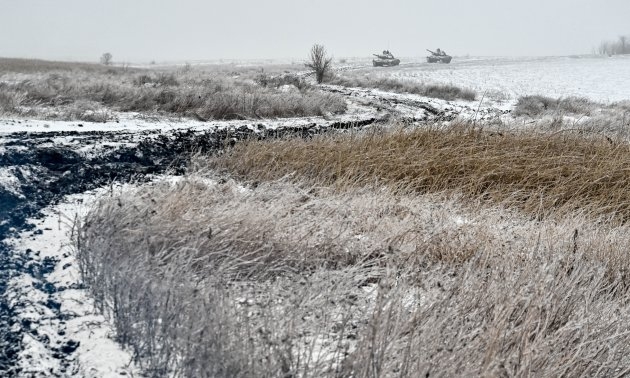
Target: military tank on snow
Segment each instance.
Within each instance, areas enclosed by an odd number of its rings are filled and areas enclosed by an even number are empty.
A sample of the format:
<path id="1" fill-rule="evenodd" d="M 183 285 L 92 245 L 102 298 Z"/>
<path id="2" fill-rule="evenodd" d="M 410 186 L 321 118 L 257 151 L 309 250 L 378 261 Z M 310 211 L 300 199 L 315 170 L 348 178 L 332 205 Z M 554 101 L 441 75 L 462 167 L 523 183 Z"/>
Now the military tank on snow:
<path id="1" fill-rule="evenodd" d="M 443 51 L 438 48 L 435 52 L 427 49 L 427 51 L 431 53 L 431 55 L 427 57 L 427 62 L 430 63 L 445 63 L 447 64 L 451 62 L 452 58 L 452 56 L 448 55 Z"/>
<path id="2" fill-rule="evenodd" d="M 394 57 L 392 53 L 387 50 L 384 50 L 382 54 L 372 54 L 377 58 L 373 59 L 373 66 L 376 67 L 380 67 L 395 66 L 400 64 L 400 60 Z"/>

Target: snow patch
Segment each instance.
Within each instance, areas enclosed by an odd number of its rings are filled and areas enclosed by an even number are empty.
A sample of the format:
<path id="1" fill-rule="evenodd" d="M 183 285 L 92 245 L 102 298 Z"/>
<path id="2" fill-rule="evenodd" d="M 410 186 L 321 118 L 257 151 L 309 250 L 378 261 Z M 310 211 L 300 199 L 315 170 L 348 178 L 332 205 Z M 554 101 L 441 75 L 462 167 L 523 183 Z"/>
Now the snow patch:
<path id="1" fill-rule="evenodd" d="M 17 196 L 23 197 L 20 188 L 20 183 L 19 179 L 15 176 L 13 172 L 15 168 L 9 167 L 0 167 L 0 187 L 9 192 Z"/>
<path id="2" fill-rule="evenodd" d="M 91 204 L 107 191 L 103 189 L 76 195 L 68 196 L 59 204 L 42 210 L 42 218 L 31 220 L 35 227 L 7 241 L 17 253 L 41 266 L 50 267 L 40 274 L 23 273 L 9 282 L 7 291 L 10 303 L 15 306 L 17 315 L 22 325 L 24 348 L 19 357 L 22 373 L 34 377 L 63 376 L 76 375 L 84 377 L 139 376 L 139 369 L 134 365 L 131 353 L 122 349 L 112 338 L 113 330 L 107 320 L 97 312 L 87 290 L 82 285 L 79 269 L 71 243 L 74 221 L 85 215 Z"/>

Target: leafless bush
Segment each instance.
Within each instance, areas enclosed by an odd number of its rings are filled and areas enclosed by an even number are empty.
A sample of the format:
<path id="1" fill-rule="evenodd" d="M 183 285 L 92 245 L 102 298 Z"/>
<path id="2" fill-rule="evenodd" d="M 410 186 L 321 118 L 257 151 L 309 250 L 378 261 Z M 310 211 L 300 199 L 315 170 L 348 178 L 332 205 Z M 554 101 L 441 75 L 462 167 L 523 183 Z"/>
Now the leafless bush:
<path id="1" fill-rule="evenodd" d="M 332 58 L 327 57 L 326 51 L 324 45 L 315 44 L 311 49 L 309 59 L 305 66 L 313 71 L 315 75 L 317 83 L 322 83 L 326 77 L 328 77 L 332 68 Z"/>
<path id="2" fill-rule="evenodd" d="M 112 59 L 113 57 L 111 53 L 107 52 L 100 57 L 100 63 L 107 66 L 112 64 Z"/>

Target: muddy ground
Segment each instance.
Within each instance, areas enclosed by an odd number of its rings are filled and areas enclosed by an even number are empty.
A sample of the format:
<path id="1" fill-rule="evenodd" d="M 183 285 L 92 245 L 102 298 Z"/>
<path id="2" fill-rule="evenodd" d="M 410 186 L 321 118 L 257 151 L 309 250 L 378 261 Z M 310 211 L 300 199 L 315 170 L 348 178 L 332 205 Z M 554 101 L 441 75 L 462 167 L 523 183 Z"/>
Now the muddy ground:
<path id="1" fill-rule="evenodd" d="M 268 130 L 255 125 L 233 129 L 199 131 L 183 130 L 164 132 L 157 130 L 134 132 L 62 132 L 14 133 L 1 135 L 0 169 L 11 174 L 20 181 L 11 187 L 0 186 L 0 270 L 0 376 L 11 376 L 20 374 L 16 358 L 22 350 L 23 332 L 30 332 L 33 337 L 38 338 L 36 327 L 18 320 L 14 311 L 26 304 L 7 300 L 7 284 L 13 277 L 26 273 L 39 282 L 54 268 L 56 262 L 49 259 L 42 260 L 28 257 L 39 252 L 15 253 L 5 241 L 8 237 L 19 238 L 19 233 L 34 229 L 28 219 L 38 219 L 41 209 L 54 204 L 67 195 L 81 193 L 117 182 L 145 182 L 164 172 L 177 175 L 184 173 L 189 156 L 196 152 L 207 153 L 221 150 L 240 140 L 248 138 L 272 138 L 284 135 L 307 137 L 326 130 L 358 128 L 374 123 L 372 118 L 362 122 L 336 123 L 324 129 L 316 125 Z M 49 345 L 57 359 L 68 360 L 68 367 L 77 343 L 73 340 L 68 340 L 61 345 Z M 49 295 L 66 288 L 43 284 L 39 290 Z M 59 314 L 59 304 L 52 299 L 44 300 L 45 306 Z M 39 342 L 48 343 L 40 337 Z"/>

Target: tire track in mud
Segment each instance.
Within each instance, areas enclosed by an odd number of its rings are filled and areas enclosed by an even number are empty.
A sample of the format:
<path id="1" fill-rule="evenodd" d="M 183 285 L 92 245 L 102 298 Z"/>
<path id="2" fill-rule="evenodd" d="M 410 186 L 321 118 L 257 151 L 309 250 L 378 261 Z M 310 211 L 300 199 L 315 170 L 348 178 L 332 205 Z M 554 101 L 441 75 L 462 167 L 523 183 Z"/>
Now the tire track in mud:
<path id="1" fill-rule="evenodd" d="M 322 90 L 341 95 L 348 99 L 352 103 L 382 115 L 378 118 L 385 118 L 392 117 L 404 123 L 417 123 L 421 124 L 447 122 L 458 120 L 482 121 L 486 122 L 498 120 L 510 111 L 498 109 L 492 106 L 483 106 L 478 102 L 472 102 L 468 105 L 462 101 L 454 102 L 436 99 L 432 99 L 412 94 L 391 92 L 377 89 L 348 87 L 324 84 L 320 86 Z"/>
<path id="2" fill-rule="evenodd" d="M 164 132 L 157 130 L 132 132 L 78 131 L 0 134 L 0 172 L 9 173 L 16 179 L 11 187 L 0 181 L 0 376 L 20 376 L 18 358 L 23 349 L 22 339 L 25 333 L 45 344 L 50 343 L 36 333 L 37 326 L 18 319 L 15 312 L 28 304 L 23 301 L 8 298 L 7 285 L 11 279 L 25 273 L 38 282 L 46 282 L 45 278 L 54 268 L 56 261 L 30 259 L 28 254 L 17 254 L 5 240 L 11 237 L 17 238 L 20 232 L 32 230 L 34 226 L 27 221 L 41 217 L 41 210 L 56 203 L 65 196 L 84 192 L 108 185 L 113 182 L 148 181 L 155 175 L 167 172 L 178 175 L 185 172 L 188 158 L 192 152 L 206 153 L 221 150 L 247 138 L 275 138 L 288 135 L 308 137 L 329 131 L 364 127 L 379 121 L 373 118 L 360 121 L 338 122 L 323 126 L 312 124 L 304 126 L 269 129 L 261 123 L 230 129 L 193 131 L 189 129 Z M 67 340 L 61 345 L 46 345 L 63 368 L 60 372 L 50 372 L 50 376 L 65 376 L 72 371 L 72 355 L 79 344 L 73 340 Z M 59 304 L 50 298 L 41 303 L 60 317 Z M 46 296 L 63 289 L 44 283 L 39 290 Z"/>

